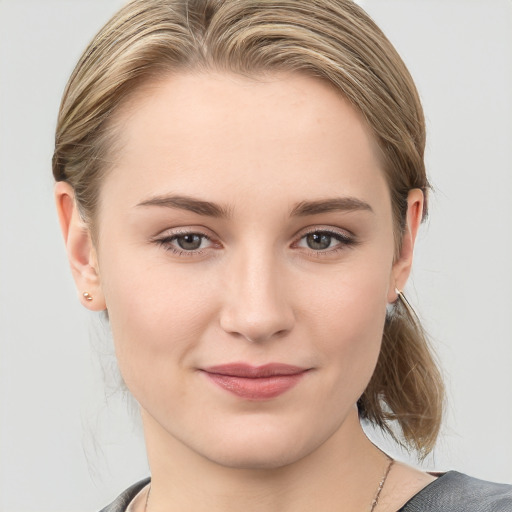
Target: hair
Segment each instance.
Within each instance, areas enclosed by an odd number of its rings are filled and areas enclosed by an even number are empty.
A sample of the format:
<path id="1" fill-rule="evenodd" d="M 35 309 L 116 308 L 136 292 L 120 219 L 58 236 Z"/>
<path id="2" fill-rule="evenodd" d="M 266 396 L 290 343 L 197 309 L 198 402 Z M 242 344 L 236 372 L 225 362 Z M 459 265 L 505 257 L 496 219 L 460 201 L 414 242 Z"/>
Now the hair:
<path id="1" fill-rule="evenodd" d="M 328 82 L 361 113 L 378 144 L 391 197 L 396 249 L 398 255 L 406 219 L 408 191 L 421 188 L 425 197 L 423 216 L 427 215 L 427 194 L 429 187 L 424 165 L 425 121 L 418 93 L 406 66 L 390 42 L 369 16 L 350 0 L 134 0 L 121 9 L 94 38 L 74 69 L 64 93 L 59 113 L 52 173 L 56 180 L 68 182 L 74 190 L 77 208 L 94 233 L 100 187 L 116 145 L 115 114 L 144 83 L 166 77 L 172 73 L 192 71 L 221 71 L 256 77 L 274 72 L 300 72 Z M 385 430 L 399 443 L 416 450 L 421 458 L 433 449 L 441 424 L 444 392 L 441 376 L 418 318 L 403 300 L 399 298 L 387 314 L 379 359 L 370 383 L 358 402 L 360 416 Z M 400 436 L 393 427 L 397 422 L 401 430 Z"/>

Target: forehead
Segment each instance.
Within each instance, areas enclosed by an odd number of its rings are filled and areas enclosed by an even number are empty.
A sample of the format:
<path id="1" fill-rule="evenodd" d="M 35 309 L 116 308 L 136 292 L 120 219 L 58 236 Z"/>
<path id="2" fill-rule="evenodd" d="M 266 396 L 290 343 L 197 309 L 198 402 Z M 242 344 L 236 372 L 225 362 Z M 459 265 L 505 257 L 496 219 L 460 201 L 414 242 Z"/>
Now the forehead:
<path id="1" fill-rule="evenodd" d="M 330 85 L 318 79 L 295 73 L 277 74 L 254 79 L 226 73 L 182 73 L 146 84 L 138 90 L 118 115 L 117 124 L 121 144 L 113 170 L 108 174 L 104 185 L 105 193 L 114 187 L 118 196 L 122 190 L 128 202 L 136 203 L 146 196 L 168 192 L 202 196 L 206 199 L 234 204 L 238 201 L 276 199 L 290 202 L 339 195 L 356 195 L 367 201 L 377 199 L 387 191 L 376 144 L 361 115 Z"/>

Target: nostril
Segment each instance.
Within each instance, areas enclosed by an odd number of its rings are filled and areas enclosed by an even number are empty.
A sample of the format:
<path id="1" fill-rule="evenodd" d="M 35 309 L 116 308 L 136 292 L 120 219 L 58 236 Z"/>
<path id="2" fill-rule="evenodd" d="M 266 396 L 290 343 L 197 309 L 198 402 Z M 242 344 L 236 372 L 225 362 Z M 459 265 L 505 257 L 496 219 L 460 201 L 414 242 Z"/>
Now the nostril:
<path id="1" fill-rule="evenodd" d="M 272 332 L 272 331 L 253 333 L 235 333 L 239 336 L 243 337 L 248 341 L 252 343 L 259 343 L 274 339 L 282 338 L 282 337 L 286 336 L 289 331 L 288 329 L 283 329 L 276 331 Z"/>
<path id="2" fill-rule="evenodd" d="M 231 289 L 232 294 L 227 294 L 219 311 L 219 320 L 221 329 L 235 339 L 243 339 L 255 343 L 284 337 L 292 330 L 295 323 L 295 317 L 292 305 L 288 299 L 280 294 L 276 288 L 277 284 L 275 280 L 270 278 L 262 279 L 261 271 L 258 275 L 258 286 L 249 286 L 254 280 L 237 281 L 235 287 Z"/>

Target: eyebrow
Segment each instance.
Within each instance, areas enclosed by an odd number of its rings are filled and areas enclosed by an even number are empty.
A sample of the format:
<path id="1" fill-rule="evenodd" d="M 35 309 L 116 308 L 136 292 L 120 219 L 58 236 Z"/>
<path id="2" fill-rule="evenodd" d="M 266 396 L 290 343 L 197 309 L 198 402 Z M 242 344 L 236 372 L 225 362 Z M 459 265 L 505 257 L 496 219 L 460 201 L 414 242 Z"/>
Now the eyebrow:
<path id="1" fill-rule="evenodd" d="M 178 195 L 168 195 L 164 196 L 155 196 L 138 204 L 137 206 L 157 206 L 190 211 L 199 215 L 220 218 L 228 218 L 230 215 L 230 210 L 227 208 L 212 202 L 196 199 L 188 196 Z"/>
<path id="2" fill-rule="evenodd" d="M 202 216 L 207 216 L 217 218 L 229 218 L 231 214 L 231 209 L 215 203 L 181 195 L 167 195 L 163 196 L 156 196 L 141 202 L 136 206 L 155 206 L 186 210 Z M 299 217 L 308 216 L 337 211 L 347 212 L 356 211 L 368 211 L 373 213 L 373 210 L 369 204 L 359 199 L 352 197 L 338 197 L 313 201 L 303 201 L 296 204 L 291 211 L 290 217 Z"/>
<path id="3" fill-rule="evenodd" d="M 292 208 L 291 216 L 306 216 L 338 211 L 346 212 L 357 211 L 368 211 L 373 213 L 373 210 L 369 204 L 359 199 L 352 197 L 339 197 L 314 201 L 304 201 L 299 203 Z"/>

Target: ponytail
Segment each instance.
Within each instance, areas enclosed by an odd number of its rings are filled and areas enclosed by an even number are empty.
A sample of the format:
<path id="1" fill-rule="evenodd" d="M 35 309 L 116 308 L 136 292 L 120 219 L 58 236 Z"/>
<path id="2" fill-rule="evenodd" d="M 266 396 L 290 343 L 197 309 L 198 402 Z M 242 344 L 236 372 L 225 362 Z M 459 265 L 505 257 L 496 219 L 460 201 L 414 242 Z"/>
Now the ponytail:
<path id="1" fill-rule="evenodd" d="M 399 297 L 386 317 L 381 350 L 375 370 L 370 382 L 358 403 L 360 417 L 366 419 L 388 433 L 397 442 L 403 446 L 414 448 L 423 459 L 433 448 L 440 429 L 444 403 L 444 387 L 440 372 L 435 360 L 424 330 L 415 313 L 403 295 L 399 292 Z M 396 420 L 401 430 L 401 436 L 391 426 Z"/>

